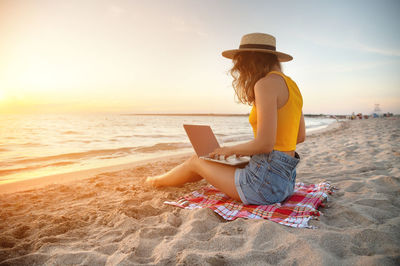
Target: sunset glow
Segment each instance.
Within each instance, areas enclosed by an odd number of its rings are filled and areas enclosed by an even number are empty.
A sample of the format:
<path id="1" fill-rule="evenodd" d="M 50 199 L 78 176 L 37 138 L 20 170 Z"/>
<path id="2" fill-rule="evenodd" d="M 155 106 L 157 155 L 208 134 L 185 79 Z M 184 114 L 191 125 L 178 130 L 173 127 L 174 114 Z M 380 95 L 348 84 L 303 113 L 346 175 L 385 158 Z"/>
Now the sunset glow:
<path id="1" fill-rule="evenodd" d="M 304 113 L 331 113 L 348 114 L 352 111 L 370 113 L 376 103 L 380 103 L 384 111 L 400 112 L 399 72 L 400 66 L 400 38 L 396 31 L 398 3 L 389 1 L 382 4 L 376 1 L 366 5 L 361 2 L 315 2 L 305 5 L 292 1 L 286 1 L 278 5 L 265 1 L 250 4 L 239 1 L 206 1 L 200 5 L 197 1 L 154 1 L 148 2 L 126 1 L 2 1 L 0 5 L 1 24 L 0 29 L 1 42 L 0 85 L 1 112 L 38 112 L 51 113 L 56 112 L 171 113 L 248 113 L 250 108 L 234 102 L 234 92 L 231 85 L 231 78 L 227 73 L 232 63 L 221 56 L 223 50 L 237 47 L 243 34 L 251 32 L 266 32 L 276 36 L 278 49 L 293 55 L 294 61 L 283 64 L 283 70 L 297 82 L 304 95 Z"/>

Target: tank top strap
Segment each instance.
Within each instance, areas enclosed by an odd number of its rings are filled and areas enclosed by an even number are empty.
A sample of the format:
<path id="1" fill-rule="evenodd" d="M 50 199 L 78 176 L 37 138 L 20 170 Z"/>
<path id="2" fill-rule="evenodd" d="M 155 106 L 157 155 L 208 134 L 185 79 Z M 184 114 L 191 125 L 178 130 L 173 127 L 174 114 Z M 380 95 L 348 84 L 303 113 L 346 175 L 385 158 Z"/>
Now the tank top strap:
<path id="1" fill-rule="evenodd" d="M 290 80 L 290 78 L 281 72 L 277 71 L 271 71 L 265 76 L 267 76 L 272 73 L 275 74 L 276 74 L 280 75 L 283 79 L 289 91 L 289 95 L 291 92 L 292 88 Z"/>

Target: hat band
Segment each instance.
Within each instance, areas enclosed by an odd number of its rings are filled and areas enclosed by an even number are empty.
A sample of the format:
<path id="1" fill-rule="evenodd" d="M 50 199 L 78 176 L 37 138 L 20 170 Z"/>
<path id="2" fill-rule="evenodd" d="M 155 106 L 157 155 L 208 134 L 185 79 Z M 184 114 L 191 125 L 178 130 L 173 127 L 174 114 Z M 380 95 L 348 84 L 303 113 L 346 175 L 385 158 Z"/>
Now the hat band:
<path id="1" fill-rule="evenodd" d="M 260 49 L 264 49 L 276 51 L 276 47 L 275 47 L 271 45 L 255 44 L 244 44 L 239 46 L 239 49 L 250 48 Z"/>

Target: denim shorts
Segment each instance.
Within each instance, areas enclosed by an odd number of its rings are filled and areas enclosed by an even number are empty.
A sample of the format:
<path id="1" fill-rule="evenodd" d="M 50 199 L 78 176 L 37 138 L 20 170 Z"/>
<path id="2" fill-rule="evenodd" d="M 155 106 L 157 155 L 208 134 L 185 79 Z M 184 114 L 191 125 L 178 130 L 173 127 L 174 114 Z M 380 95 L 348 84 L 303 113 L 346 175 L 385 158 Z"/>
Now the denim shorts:
<path id="1" fill-rule="evenodd" d="M 253 155 L 245 168 L 237 168 L 235 172 L 235 185 L 241 200 L 246 205 L 250 204 L 259 205 L 266 205 L 284 201 L 289 196 L 293 193 L 296 176 L 296 167 L 300 159 L 300 158 L 296 151 L 295 158 L 282 152 L 275 150 L 268 154 L 261 154 Z"/>

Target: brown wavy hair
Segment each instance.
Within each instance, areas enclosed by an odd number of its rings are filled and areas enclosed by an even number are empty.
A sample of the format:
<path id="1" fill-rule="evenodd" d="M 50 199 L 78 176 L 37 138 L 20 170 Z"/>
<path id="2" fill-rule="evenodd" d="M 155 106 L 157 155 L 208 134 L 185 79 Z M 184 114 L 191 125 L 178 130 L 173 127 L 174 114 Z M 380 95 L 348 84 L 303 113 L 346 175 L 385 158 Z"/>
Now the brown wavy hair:
<path id="1" fill-rule="evenodd" d="M 243 51 L 234 55 L 233 60 L 233 67 L 229 72 L 233 78 L 232 85 L 235 91 L 238 101 L 245 104 L 251 105 L 254 103 L 255 99 L 254 87 L 257 81 L 267 75 L 270 71 L 275 65 L 281 67 L 276 55 L 270 53 L 266 53 L 250 51 Z"/>

